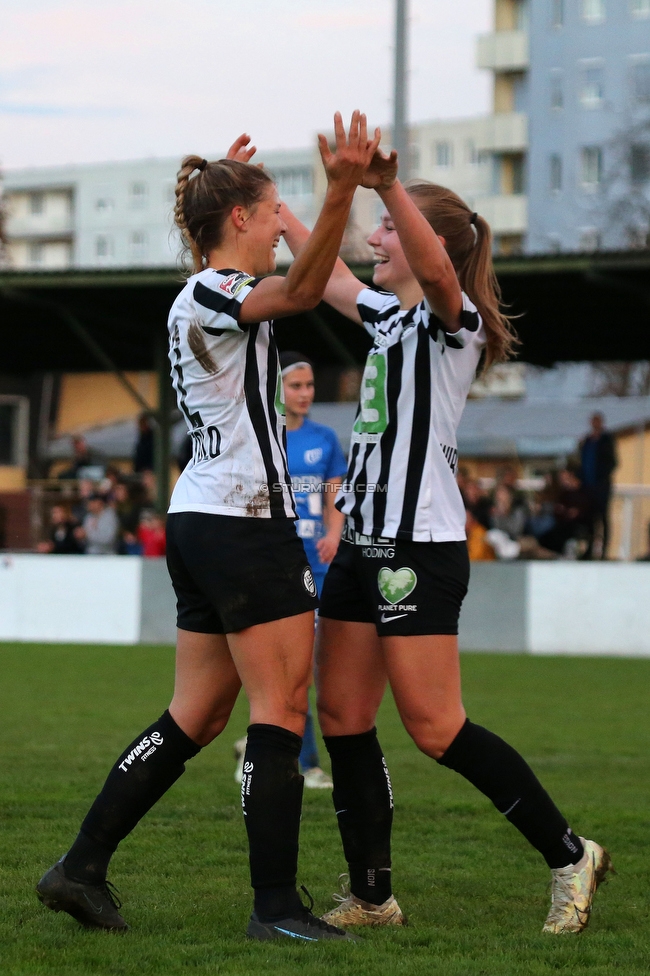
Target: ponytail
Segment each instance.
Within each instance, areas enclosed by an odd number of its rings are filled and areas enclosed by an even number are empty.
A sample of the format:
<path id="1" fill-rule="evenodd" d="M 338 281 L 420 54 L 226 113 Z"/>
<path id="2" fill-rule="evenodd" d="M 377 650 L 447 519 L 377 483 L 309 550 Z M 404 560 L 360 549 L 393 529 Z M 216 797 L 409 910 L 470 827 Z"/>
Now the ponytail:
<path id="1" fill-rule="evenodd" d="M 512 356 L 518 340 L 510 318 L 503 311 L 501 291 L 494 269 L 492 258 L 492 234 L 488 223 L 480 216 L 472 212 L 459 196 L 452 191 L 424 180 L 411 180 L 406 185 L 407 190 L 437 234 L 445 238 L 447 252 L 456 271 L 461 287 L 479 311 L 486 331 L 486 351 L 483 369 L 487 370 L 493 363 L 505 362 Z"/>
<path id="2" fill-rule="evenodd" d="M 222 243 L 224 222 L 234 205 L 252 208 L 262 200 L 274 182 L 270 176 L 259 167 L 228 159 L 210 162 L 196 155 L 189 155 L 183 159 L 176 178 L 174 220 L 179 229 L 184 250 L 190 252 L 195 273 L 202 270 L 208 253 Z"/>

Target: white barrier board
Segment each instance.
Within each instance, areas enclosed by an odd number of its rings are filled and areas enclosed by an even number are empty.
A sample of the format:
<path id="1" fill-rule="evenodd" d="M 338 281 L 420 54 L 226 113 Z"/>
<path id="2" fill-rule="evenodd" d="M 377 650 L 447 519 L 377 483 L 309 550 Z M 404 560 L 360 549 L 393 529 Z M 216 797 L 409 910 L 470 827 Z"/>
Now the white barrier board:
<path id="1" fill-rule="evenodd" d="M 527 612 L 527 650 L 535 654 L 550 654 L 650 656 L 650 564 L 624 564 L 585 562 L 568 563 L 528 563 Z"/>
<path id="2" fill-rule="evenodd" d="M 142 561 L 138 558 L 111 556 L 82 556 L 18 555 L 0 555 L 0 640 L 132 644 L 140 640 Z"/>

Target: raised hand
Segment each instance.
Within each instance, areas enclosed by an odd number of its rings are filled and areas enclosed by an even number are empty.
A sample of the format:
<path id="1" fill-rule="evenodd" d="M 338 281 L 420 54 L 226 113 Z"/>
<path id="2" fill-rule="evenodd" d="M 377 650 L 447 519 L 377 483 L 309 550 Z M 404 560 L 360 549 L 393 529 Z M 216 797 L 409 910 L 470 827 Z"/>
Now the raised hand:
<path id="1" fill-rule="evenodd" d="M 360 185 L 380 143 L 381 130 L 376 128 L 373 140 L 368 140 L 366 115 L 355 110 L 352 116 L 349 132 L 346 137 L 341 115 L 338 111 L 334 117 L 335 143 L 335 152 L 331 151 L 326 138 L 322 133 L 318 135 L 319 150 L 329 184 L 348 189 Z"/>
<path id="2" fill-rule="evenodd" d="M 375 190 L 388 189 L 396 182 L 398 169 L 398 156 L 396 150 L 392 150 L 388 156 L 383 153 L 380 149 L 377 148 L 365 174 L 361 186 Z"/>
<path id="3" fill-rule="evenodd" d="M 256 146 L 247 147 L 250 141 L 250 136 L 244 133 L 238 137 L 229 149 L 226 158 L 246 163 L 248 163 L 256 151 Z"/>

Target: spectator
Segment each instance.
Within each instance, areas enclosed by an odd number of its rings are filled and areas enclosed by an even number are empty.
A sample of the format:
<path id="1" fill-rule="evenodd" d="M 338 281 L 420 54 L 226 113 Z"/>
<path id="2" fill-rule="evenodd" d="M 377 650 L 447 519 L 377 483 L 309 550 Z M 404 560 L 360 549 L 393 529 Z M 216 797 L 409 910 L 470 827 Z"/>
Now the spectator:
<path id="1" fill-rule="evenodd" d="M 496 557 L 494 549 L 487 540 L 488 529 L 476 518 L 471 509 L 466 509 L 466 529 L 468 553 L 470 561 L 494 561 Z"/>
<path id="2" fill-rule="evenodd" d="M 570 558 L 586 558 L 589 540 L 593 532 L 593 510 L 591 498 L 582 485 L 576 470 L 568 468 L 559 473 L 559 490 L 555 506 L 555 525 L 551 530 L 543 534 L 539 540 L 542 546 L 552 551 Z"/>
<path id="3" fill-rule="evenodd" d="M 72 438 L 73 454 L 73 459 L 70 467 L 60 472 L 58 476 L 59 479 L 76 479 L 84 476 L 84 469 L 101 467 L 103 463 L 99 456 L 96 452 L 92 452 L 85 438 L 81 436 L 76 436 Z"/>
<path id="4" fill-rule="evenodd" d="M 77 492 L 78 496 L 72 507 L 72 519 L 77 525 L 81 525 L 88 512 L 88 500 L 96 491 L 94 482 L 88 478 L 83 478 L 78 481 Z"/>
<path id="5" fill-rule="evenodd" d="M 513 489 L 507 485 L 502 483 L 496 487 L 494 495 L 494 502 L 491 513 L 491 528 L 500 530 L 509 536 L 513 541 L 517 541 L 523 535 L 526 521 L 526 509 L 521 505 L 515 505 L 515 495 Z"/>
<path id="6" fill-rule="evenodd" d="M 594 528 L 599 523 L 602 533 L 602 546 L 597 558 L 606 559 L 609 536 L 609 507 L 611 495 L 612 475 L 618 464 L 614 440 L 611 434 L 605 430 L 603 413 L 596 412 L 591 416 L 591 430 L 581 443 L 580 448 L 581 467 L 580 475 L 583 486 L 590 498 L 593 516 L 585 559 L 592 559 L 594 551 Z"/>
<path id="7" fill-rule="evenodd" d="M 81 539 L 78 526 L 72 518 L 70 512 L 62 505 L 54 505 L 50 511 L 50 528 L 49 539 L 39 543 L 37 547 L 38 552 L 64 555 L 65 554 L 82 554 L 84 550 Z"/>
<path id="8" fill-rule="evenodd" d="M 86 553 L 96 555 L 117 553 L 119 540 L 119 522 L 116 512 L 108 506 L 104 497 L 98 494 L 93 494 L 87 501 L 88 513 L 84 519 L 81 532 L 86 544 Z"/>
<path id="9" fill-rule="evenodd" d="M 476 521 L 486 529 L 490 529 L 490 514 L 491 506 L 490 501 L 486 493 L 480 486 L 478 481 L 466 477 L 463 480 L 461 491 L 466 510 L 470 511 Z"/>
<path id="10" fill-rule="evenodd" d="M 164 522 L 158 514 L 150 510 L 144 509 L 141 515 L 139 527 L 137 533 L 137 539 L 140 544 L 142 555 L 147 558 L 164 557 L 166 553 L 166 539 Z"/>
<path id="11" fill-rule="evenodd" d="M 529 505 L 529 513 L 526 525 L 526 534 L 531 536 L 538 540 L 544 535 L 555 527 L 556 522 L 555 515 L 555 504 L 558 491 L 555 476 L 550 473 L 545 476 L 545 484 L 543 489 L 536 493 L 532 501 Z"/>
<path id="12" fill-rule="evenodd" d="M 154 467 L 154 433 L 151 416 L 145 413 L 138 418 L 138 437 L 135 449 L 133 463 L 133 469 L 135 473 L 140 473 L 146 471 L 153 471 Z"/>

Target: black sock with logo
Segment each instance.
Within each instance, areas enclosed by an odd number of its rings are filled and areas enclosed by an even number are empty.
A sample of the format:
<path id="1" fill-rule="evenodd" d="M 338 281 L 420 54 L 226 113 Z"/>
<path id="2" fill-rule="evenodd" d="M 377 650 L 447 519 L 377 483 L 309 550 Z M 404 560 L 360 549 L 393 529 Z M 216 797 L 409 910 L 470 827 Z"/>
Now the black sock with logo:
<path id="1" fill-rule="evenodd" d="M 254 724 L 248 727 L 241 791 L 242 805 L 248 837 L 251 881 L 254 892 L 254 910 L 261 921 L 268 922 L 295 916 L 301 912 L 301 902 L 296 890 L 300 823 L 304 780 L 300 773 L 298 760 L 303 738 L 288 730 L 271 724 Z"/>
<path id="2" fill-rule="evenodd" d="M 460 731 L 439 761 L 440 764 L 454 770 L 463 776 L 492 801 L 495 806 L 543 856 L 550 868 L 558 868 L 577 863 L 583 857 L 583 847 L 579 837 L 573 834 L 566 821 L 524 759 L 509 745 L 497 736 L 467 719 Z"/>
<path id="3" fill-rule="evenodd" d="M 105 880 L 109 861 L 120 841 L 130 833 L 140 820 L 184 772 L 184 763 L 199 753 L 200 747 L 184 733 L 166 710 L 161 717 L 134 740 L 119 758 L 109 774 L 102 790 L 93 803 L 81 826 L 80 832 L 64 860 L 64 870 L 67 877 L 84 883 L 100 883 Z"/>
<path id="4" fill-rule="evenodd" d="M 333 799 L 346 860 L 348 864 L 351 892 L 363 901 L 376 905 L 382 905 L 392 895 L 391 876 L 391 835 L 393 816 L 393 796 L 388 769 L 377 736 L 376 727 L 365 733 L 343 736 L 325 736 L 324 740 L 331 759 L 333 784 Z"/>

